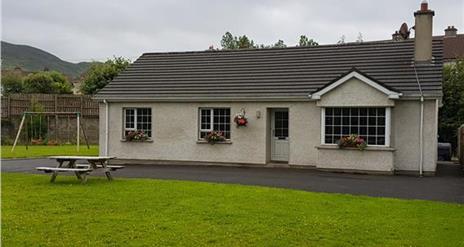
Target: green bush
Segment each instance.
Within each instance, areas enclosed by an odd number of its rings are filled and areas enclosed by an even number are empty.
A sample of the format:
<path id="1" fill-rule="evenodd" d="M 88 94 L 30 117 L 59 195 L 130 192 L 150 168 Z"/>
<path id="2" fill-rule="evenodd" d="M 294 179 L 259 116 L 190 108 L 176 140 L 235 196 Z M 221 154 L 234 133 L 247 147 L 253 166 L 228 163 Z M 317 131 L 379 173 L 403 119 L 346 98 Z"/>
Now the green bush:
<path id="1" fill-rule="evenodd" d="M 445 65 L 443 71 L 443 105 L 439 112 L 439 142 L 447 142 L 451 143 L 454 151 L 456 150 L 457 144 L 457 130 L 464 122 L 464 58 L 451 64 Z"/>

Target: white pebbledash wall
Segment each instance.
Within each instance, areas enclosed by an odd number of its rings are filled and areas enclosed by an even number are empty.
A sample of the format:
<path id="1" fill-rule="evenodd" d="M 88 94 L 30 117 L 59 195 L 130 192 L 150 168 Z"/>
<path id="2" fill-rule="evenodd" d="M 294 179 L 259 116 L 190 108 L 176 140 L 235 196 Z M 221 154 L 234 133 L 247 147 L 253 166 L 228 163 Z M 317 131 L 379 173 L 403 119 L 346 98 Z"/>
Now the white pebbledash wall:
<path id="1" fill-rule="evenodd" d="M 196 103 L 135 103 L 109 102 L 109 140 L 108 155 L 123 159 L 132 159 L 162 161 L 187 161 L 255 164 L 267 164 L 270 160 L 269 132 L 269 108 L 289 108 L 289 165 L 302 166 L 313 166 L 324 169 L 358 170 L 383 172 L 402 171 L 419 171 L 419 134 L 420 104 L 418 100 L 391 100 L 371 87 L 359 81 L 353 80 L 340 86 L 322 97 L 320 101 L 294 102 L 248 102 Z M 321 145 L 321 109 L 325 106 L 377 106 L 392 107 L 391 116 L 391 148 L 369 148 L 365 151 L 353 150 L 342 150 L 326 145 Z M 231 117 L 245 107 L 249 123 L 247 128 L 237 128 L 231 122 L 231 143 L 211 145 L 198 142 L 198 113 L 200 107 L 227 107 L 231 109 Z M 152 107 L 152 142 L 125 142 L 122 137 L 123 129 L 123 107 Z M 437 100 L 426 100 L 424 110 L 425 115 L 424 132 L 424 171 L 433 173 L 436 168 L 437 146 Z M 105 147 L 105 105 L 100 103 L 100 155 L 104 155 Z M 260 118 L 256 117 L 259 110 Z"/>

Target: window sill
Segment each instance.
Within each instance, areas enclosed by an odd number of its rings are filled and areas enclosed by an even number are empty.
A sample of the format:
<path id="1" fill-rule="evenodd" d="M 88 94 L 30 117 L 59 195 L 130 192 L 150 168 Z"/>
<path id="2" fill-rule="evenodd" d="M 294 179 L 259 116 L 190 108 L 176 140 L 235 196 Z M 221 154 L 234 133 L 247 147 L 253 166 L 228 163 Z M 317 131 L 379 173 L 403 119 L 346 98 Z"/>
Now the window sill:
<path id="1" fill-rule="evenodd" d="M 359 150 L 358 148 L 352 147 L 339 148 L 338 145 L 320 144 L 322 145 L 316 146 L 317 149 L 321 149 L 344 150 L 349 150 L 368 151 L 383 151 L 394 152 L 396 149 L 390 147 L 382 146 L 368 146 L 363 150 Z"/>
<path id="2" fill-rule="evenodd" d="M 229 140 L 224 141 L 220 142 L 216 142 L 215 144 L 210 144 L 209 142 L 202 140 L 197 140 L 196 143 L 199 144 L 207 144 L 211 145 L 220 144 L 232 144 L 233 142 Z"/>
<path id="3" fill-rule="evenodd" d="M 140 141 L 129 141 L 125 139 L 121 139 L 120 141 L 122 142 L 133 143 L 153 143 L 153 140 L 151 139 Z"/>

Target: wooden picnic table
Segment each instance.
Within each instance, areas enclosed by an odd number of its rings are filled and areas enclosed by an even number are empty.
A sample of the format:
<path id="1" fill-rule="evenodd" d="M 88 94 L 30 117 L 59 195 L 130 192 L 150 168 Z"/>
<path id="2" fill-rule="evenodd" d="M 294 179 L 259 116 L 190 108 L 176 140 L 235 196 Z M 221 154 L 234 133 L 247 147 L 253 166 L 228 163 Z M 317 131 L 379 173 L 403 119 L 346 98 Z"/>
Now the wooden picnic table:
<path id="1" fill-rule="evenodd" d="M 112 179 L 111 171 L 118 169 L 123 168 L 123 166 L 109 166 L 108 161 L 115 158 L 111 156 L 50 156 L 49 159 L 55 159 L 59 164 L 55 167 L 38 167 L 35 169 L 47 172 L 52 173 L 50 182 L 54 182 L 59 172 L 74 172 L 77 178 L 84 184 L 87 180 L 87 174 L 93 171 L 101 168 L 104 169 L 105 175 L 110 182 Z M 89 164 L 75 164 L 79 160 L 85 160 Z"/>

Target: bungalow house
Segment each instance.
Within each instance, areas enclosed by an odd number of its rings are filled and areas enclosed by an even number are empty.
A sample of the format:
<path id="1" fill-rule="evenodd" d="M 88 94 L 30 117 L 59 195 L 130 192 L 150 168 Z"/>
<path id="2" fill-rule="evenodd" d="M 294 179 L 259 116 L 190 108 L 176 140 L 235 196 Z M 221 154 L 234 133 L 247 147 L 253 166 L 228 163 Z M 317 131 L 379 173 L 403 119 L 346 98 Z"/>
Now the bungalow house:
<path id="1" fill-rule="evenodd" d="M 438 109 L 441 103 L 442 60 L 443 38 L 432 37 L 432 21 L 434 14 L 424 2 L 415 14 L 415 38 L 398 41 L 383 41 L 287 48 L 155 53 L 145 53 L 94 96 L 100 101 L 100 154 L 114 156 L 122 160 L 150 161 L 156 163 L 221 163 L 269 165 L 282 164 L 289 166 L 348 171 L 364 171 L 376 173 L 395 173 L 432 174 L 436 171 Z M 363 150 L 356 148 L 340 148 L 337 144 L 341 138 L 354 133 L 366 141 L 367 147 Z M 212 146 L 205 140 L 212 131 L 221 132 L 225 139 Z M 137 130 L 143 131 L 149 139 L 144 141 L 129 141 L 127 135 Z M 234 120 L 237 113 L 247 118 L 247 125 L 238 127 Z"/>

